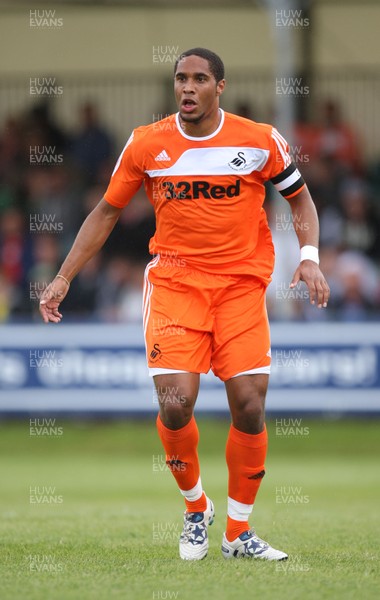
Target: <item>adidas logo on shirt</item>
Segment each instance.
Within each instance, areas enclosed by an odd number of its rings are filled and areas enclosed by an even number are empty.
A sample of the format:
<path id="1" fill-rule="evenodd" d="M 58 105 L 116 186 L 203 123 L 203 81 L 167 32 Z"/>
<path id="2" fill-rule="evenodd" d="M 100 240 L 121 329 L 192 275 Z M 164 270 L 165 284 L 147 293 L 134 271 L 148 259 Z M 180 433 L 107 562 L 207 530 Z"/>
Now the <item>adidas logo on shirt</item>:
<path id="1" fill-rule="evenodd" d="M 165 149 L 164 149 L 155 157 L 155 161 L 170 161 L 171 159 L 167 153 Z"/>

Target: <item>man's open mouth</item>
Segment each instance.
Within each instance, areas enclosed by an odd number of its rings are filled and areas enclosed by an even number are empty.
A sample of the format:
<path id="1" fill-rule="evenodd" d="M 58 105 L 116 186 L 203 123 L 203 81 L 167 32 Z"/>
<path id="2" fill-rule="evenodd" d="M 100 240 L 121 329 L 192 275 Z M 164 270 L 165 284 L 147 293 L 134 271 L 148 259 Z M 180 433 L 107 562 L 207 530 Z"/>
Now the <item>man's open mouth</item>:
<path id="1" fill-rule="evenodd" d="M 189 112 L 193 111 L 194 110 L 196 106 L 196 102 L 194 100 L 190 99 L 184 99 L 182 102 L 181 107 L 184 111 Z"/>

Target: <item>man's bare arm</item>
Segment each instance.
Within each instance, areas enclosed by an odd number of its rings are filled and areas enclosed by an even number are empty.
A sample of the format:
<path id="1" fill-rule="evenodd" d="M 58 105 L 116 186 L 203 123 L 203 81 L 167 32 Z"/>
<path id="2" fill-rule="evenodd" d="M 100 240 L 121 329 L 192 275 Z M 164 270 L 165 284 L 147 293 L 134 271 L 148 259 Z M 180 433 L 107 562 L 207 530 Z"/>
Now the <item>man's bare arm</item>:
<path id="1" fill-rule="evenodd" d="M 45 289 L 40 302 L 40 311 L 43 319 L 46 323 L 50 322 L 59 322 L 63 316 L 58 310 L 59 305 L 68 292 L 69 284 L 81 269 L 101 248 L 109 236 L 117 221 L 122 210 L 111 205 L 103 199 L 88 216 L 83 223 L 80 229 L 71 249 L 61 267 L 58 274 L 51 284 Z"/>
<path id="2" fill-rule="evenodd" d="M 318 248 L 319 240 L 319 225 L 317 212 L 314 203 L 306 186 L 298 194 L 289 200 L 296 232 L 299 242 L 300 248 L 309 245 Z M 310 301 L 313 305 L 316 301 L 319 308 L 326 307 L 329 299 L 330 291 L 329 287 L 317 263 L 312 260 L 303 260 L 298 267 L 293 277 L 290 287 L 295 287 L 300 280 L 305 282 L 308 287 L 310 295 Z"/>

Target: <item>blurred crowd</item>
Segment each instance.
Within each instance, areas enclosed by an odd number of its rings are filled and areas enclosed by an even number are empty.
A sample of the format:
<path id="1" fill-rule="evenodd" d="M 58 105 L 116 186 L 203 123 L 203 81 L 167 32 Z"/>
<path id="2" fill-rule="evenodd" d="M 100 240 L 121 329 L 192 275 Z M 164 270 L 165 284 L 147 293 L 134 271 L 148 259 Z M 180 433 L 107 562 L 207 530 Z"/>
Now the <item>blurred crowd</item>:
<path id="1" fill-rule="evenodd" d="M 25 113 L 9 116 L 0 128 L 0 322 L 26 321 L 37 317 L 38 301 L 43 289 L 54 276 L 71 245 L 84 218 L 100 200 L 107 186 L 119 152 L 112 134 L 102 122 L 97 107 L 89 101 L 78 107 L 77 125 L 74 131 L 65 131 L 51 114 L 49 101 L 42 100 Z M 311 310 L 305 293 L 294 294 L 287 286 L 297 263 L 299 253 L 294 232 L 299 224 L 290 222 L 284 203 L 278 215 L 278 200 L 269 185 L 266 207 L 271 223 L 275 246 L 280 249 L 274 280 L 269 289 L 268 306 L 271 319 L 310 320 L 320 318 L 344 321 L 362 321 L 377 318 L 380 313 L 380 207 L 380 162 L 367 165 L 361 150 L 365 142 L 342 117 L 340 107 L 332 101 L 325 101 L 314 123 L 298 123 L 294 133 L 293 158 L 308 184 L 319 213 L 321 228 L 321 267 L 331 287 L 331 305 L 328 311 Z M 145 265 L 150 259 L 148 243 L 156 228 L 152 207 L 141 189 L 130 205 L 126 208 L 102 251 L 88 263 L 74 280 L 63 306 L 65 320 L 119 322 L 140 321 L 143 276 Z M 246 105 L 240 104 L 234 112 L 255 119 Z M 291 237 L 293 251 L 286 251 Z"/>

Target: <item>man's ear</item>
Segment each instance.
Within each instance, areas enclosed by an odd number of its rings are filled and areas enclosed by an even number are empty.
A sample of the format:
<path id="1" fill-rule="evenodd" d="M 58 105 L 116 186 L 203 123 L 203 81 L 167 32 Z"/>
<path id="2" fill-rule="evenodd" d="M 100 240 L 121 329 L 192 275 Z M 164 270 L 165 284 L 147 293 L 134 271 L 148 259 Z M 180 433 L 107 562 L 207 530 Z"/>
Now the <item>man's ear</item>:
<path id="1" fill-rule="evenodd" d="M 223 79 L 217 83 L 216 91 L 216 95 L 219 96 L 223 93 L 226 83 L 225 79 Z"/>

